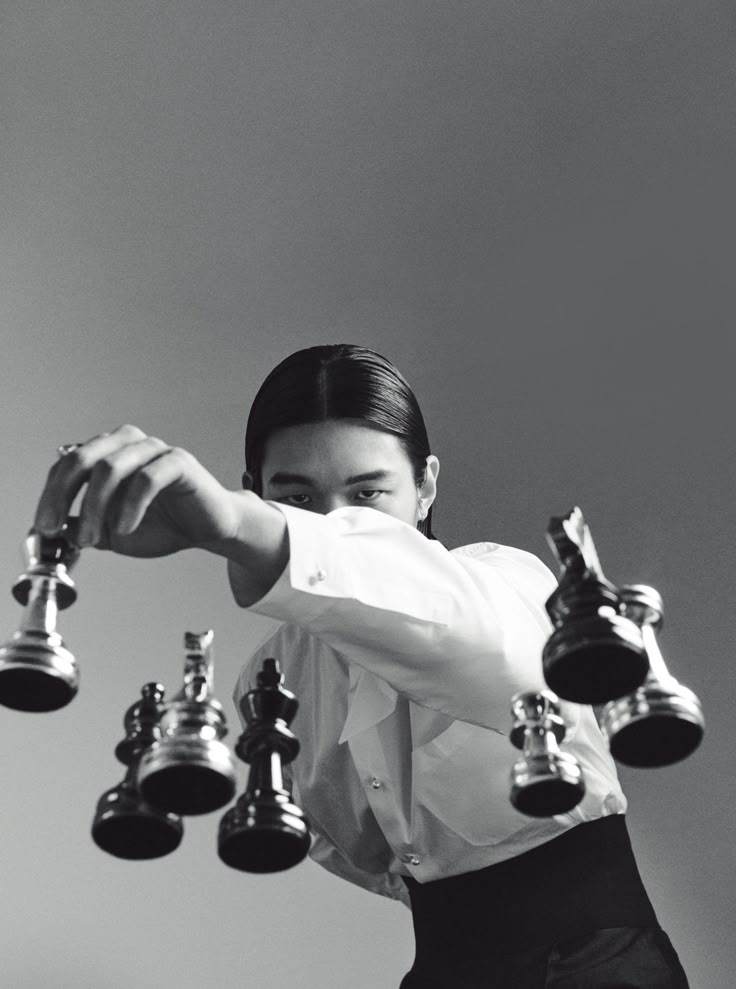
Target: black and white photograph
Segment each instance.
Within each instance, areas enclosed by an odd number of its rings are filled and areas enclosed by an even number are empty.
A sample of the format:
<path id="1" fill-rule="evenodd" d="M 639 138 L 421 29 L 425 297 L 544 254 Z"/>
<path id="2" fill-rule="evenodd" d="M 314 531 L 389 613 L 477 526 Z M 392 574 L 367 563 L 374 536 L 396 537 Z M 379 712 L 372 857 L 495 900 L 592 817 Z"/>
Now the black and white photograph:
<path id="1" fill-rule="evenodd" d="M 736 977 L 733 729 L 736 561 L 736 331 L 736 9 L 724 0 L 422 2 L 415 0 L 5 1 L 0 7 L 0 456 L 5 469 L 0 506 L 1 989 L 731 989 Z"/>

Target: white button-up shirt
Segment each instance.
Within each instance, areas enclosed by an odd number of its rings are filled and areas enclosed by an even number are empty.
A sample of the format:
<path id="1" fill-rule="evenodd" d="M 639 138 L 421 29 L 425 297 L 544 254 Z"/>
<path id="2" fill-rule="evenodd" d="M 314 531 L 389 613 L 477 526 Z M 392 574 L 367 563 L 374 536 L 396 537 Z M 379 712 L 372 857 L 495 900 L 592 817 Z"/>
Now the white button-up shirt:
<path id="1" fill-rule="evenodd" d="M 300 741 L 300 753 L 284 771 L 295 800 L 305 811 L 313 836 L 310 856 L 327 870 L 364 888 L 409 904 L 402 873 L 424 882 L 472 871 L 517 856 L 576 824 L 627 809 L 614 764 L 590 707 L 562 702 L 569 733 L 560 747 L 576 755 L 585 777 L 586 795 L 571 812 L 542 819 L 523 816 L 510 804 L 510 769 L 520 752 L 509 743 L 511 697 L 516 691 L 545 688 L 540 654 L 552 628 L 543 604 L 557 584 L 551 572 L 531 553 L 493 543 L 479 543 L 451 550 L 390 515 L 365 507 L 347 507 L 322 515 L 269 501 L 284 514 L 290 537 L 290 562 L 271 590 L 248 609 L 285 623 L 253 655 L 238 678 L 234 702 L 254 686 L 264 658 L 274 656 L 300 705 L 291 727 Z"/>

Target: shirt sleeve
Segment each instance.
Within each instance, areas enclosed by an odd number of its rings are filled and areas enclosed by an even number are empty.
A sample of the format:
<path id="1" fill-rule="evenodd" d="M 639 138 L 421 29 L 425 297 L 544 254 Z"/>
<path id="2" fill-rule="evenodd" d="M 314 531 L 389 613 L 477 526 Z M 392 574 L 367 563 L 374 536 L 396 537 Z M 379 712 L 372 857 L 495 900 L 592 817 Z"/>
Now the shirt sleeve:
<path id="1" fill-rule="evenodd" d="M 281 576 L 264 596 L 247 610 L 303 627 L 355 663 L 389 683 L 397 691 L 419 704 L 455 718 L 498 730 L 508 731 L 510 697 L 517 691 L 545 688 L 540 654 L 552 628 L 543 604 L 557 585 L 552 573 L 531 553 L 495 544 L 481 544 L 475 555 L 448 549 L 398 519 L 367 507 L 346 507 L 323 516 L 274 502 L 268 502 L 283 513 L 289 532 L 290 560 Z"/>

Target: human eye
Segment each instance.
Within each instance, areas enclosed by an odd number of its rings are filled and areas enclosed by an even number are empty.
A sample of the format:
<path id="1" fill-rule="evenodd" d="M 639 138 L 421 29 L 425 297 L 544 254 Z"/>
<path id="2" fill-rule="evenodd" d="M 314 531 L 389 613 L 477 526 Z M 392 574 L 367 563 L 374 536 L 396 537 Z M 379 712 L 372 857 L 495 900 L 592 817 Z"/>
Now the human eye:
<path id="1" fill-rule="evenodd" d="M 356 497 L 359 501 L 370 502 L 377 500 L 377 497 L 384 493 L 381 489 L 363 489 L 356 493 Z"/>
<path id="2" fill-rule="evenodd" d="M 293 505 L 297 507 L 302 507 L 308 504 L 310 499 L 308 495 L 301 493 L 282 496 L 277 499 L 278 501 Z"/>

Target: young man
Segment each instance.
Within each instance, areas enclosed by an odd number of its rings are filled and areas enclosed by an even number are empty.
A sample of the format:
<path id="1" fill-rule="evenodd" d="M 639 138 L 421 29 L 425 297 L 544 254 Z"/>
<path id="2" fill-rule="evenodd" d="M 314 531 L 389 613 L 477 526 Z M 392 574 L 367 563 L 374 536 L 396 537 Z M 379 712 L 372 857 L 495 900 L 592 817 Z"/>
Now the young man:
<path id="1" fill-rule="evenodd" d="M 415 963 L 400 989 L 471 989 L 496 985 L 509 989 L 636 987 L 662 989 L 687 986 L 686 976 L 641 884 L 625 826 L 626 799 L 590 707 L 565 704 L 570 731 L 564 745 L 577 757 L 586 779 L 586 796 L 573 811 L 547 819 L 525 818 L 509 803 L 509 700 L 519 690 L 544 688 L 540 654 L 551 629 L 543 605 L 556 584 L 550 572 L 531 554 L 489 542 L 447 550 L 431 533 L 440 462 L 431 453 L 421 412 L 408 383 L 388 360 L 364 348 L 339 345 L 299 350 L 270 373 L 255 399 L 247 425 L 244 491 L 227 491 L 188 453 L 128 425 L 72 447 L 51 469 L 34 522 L 44 534 L 58 531 L 83 486 L 79 543 L 135 556 L 160 556 L 195 546 L 227 558 L 231 589 L 239 605 L 284 622 L 241 673 L 235 699 L 249 688 L 264 656 L 275 655 L 301 706 L 293 727 L 302 743 L 291 781 L 315 837 L 309 854 L 321 865 L 348 881 L 411 906 L 417 945 Z"/>

